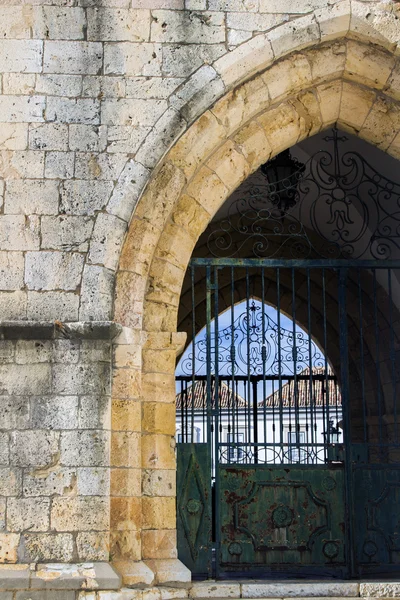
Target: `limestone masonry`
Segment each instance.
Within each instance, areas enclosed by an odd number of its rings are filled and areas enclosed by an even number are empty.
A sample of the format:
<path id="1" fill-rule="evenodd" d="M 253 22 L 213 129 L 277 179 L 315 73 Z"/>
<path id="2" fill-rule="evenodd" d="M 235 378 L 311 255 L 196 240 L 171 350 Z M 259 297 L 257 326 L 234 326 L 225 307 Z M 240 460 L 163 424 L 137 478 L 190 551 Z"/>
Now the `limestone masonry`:
<path id="1" fill-rule="evenodd" d="M 335 123 L 393 155 L 400 158 L 400 4 L 394 1 L 326 0 L 90 0 L 0 0 L 0 564 L 0 600 L 74 600 L 168 600 L 187 597 L 191 574 L 176 558 L 174 359 L 184 346 L 186 333 L 176 332 L 176 315 L 182 280 L 196 240 L 230 193 L 264 162 L 277 153 Z M 400 595 L 392 587 L 385 595 Z M 149 590 L 127 590 L 134 585 Z M 383 595 L 370 590 L 362 595 Z"/>

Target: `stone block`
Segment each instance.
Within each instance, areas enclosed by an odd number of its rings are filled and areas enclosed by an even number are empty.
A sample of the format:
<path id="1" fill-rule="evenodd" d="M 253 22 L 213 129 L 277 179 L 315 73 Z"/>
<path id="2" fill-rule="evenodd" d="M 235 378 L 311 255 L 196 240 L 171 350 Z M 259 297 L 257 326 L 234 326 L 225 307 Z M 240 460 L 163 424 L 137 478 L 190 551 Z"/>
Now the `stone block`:
<path id="1" fill-rule="evenodd" d="M 33 73 L 4 73 L 3 76 L 3 93 L 9 95 L 7 94 L 16 95 L 33 95 L 35 92 L 35 83 L 36 75 Z"/>
<path id="2" fill-rule="evenodd" d="M 141 372 L 137 369 L 116 369 L 113 373 L 113 379 L 112 392 L 114 397 L 121 399 L 125 398 L 126 399 L 136 400 L 140 397 L 141 389 Z"/>
<path id="3" fill-rule="evenodd" d="M 66 181 L 61 188 L 61 195 L 60 212 L 67 214 L 88 216 L 93 214 L 97 211 L 101 210 L 105 207 L 113 189 L 113 182 L 96 181 L 74 180 L 72 181 Z"/>
<path id="4" fill-rule="evenodd" d="M 0 39 L 0 72 L 33 73 L 40 73 L 42 70 L 43 46 L 43 42 L 39 40 L 18 40 Z"/>
<path id="5" fill-rule="evenodd" d="M 347 54 L 345 68 L 345 77 L 351 80 L 376 89 L 382 89 L 386 84 L 395 64 L 395 60 L 393 56 L 389 55 L 385 52 L 375 49 L 371 51 L 370 47 L 349 40 L 347 43 Z"/>
<path id="6" fill-rule="evenodd" d="M 111 429 L 111 419 L 110 400 L 109 396 L 81 396 L 78 413 L 78 425 L 80 429 Z"/>
<path id="7" fill-rule="evenodd" d="M 115 215 L 128 222 L 130 221 L 134 209 L 141 192 L 149 176 L 149 171 L 142 165 L 131 160 L 125 165 L 119 181 L 116 185 L 107 207 L 108 212 Z"/>
<path id="8" fill-rule="evenodd" d="M 85 265 L 84 274 L 82 282 L 81 295 L 80 319 L 85 320 L 109 320 L 111 317 L 113 298 L 114 280 L 114 276 L 113 272 L 103 267 L 92 265 Z"/>
<path id="9" fill-rule="evenodd" d="M 110 494 L 110 472 L 108 468 L 88 467 L 83 467 L 77 469 L 77 494 L 83 496 L 106 496 Z"/>
<path id="10" fill-rule="evenodd" d="M 135 469 L 131 468 L 113 468 L 111 470 L 110 493 L 112 497 L 137 497 L 141 495 L 141 471 L 139 468 Z"/>
<path id="11" fill-rule="evenodd" d="M 44 394 L 49 392 L 51 381 L 50 364 L 21 365 L 13 364 L 11 365 L 0 365 L 0 393 L 14 395 Z"/>
<path id="12" fill-rule="evenodd" d="M 273 49 L 269 40 L 266 36 L 260 34 L 249 41 L 223 56 L 216 61 L 214 66 L 226 85 L 231 85 L 252 74 L 270 65 L 274 57 Z"/>
<path id="13" fill-rule="evenodd" d="M 190 589 L 190 598 L 199 598 L 203 599 L 208 598 L 240 598 L 240 583 L 228 583 L 216 581 L 212 581 L 210 582 L 194 582 Z"/>
<path id="14" fill-rule="evenodd" d="M 110 436 L 109 432 L 98 430 L 80 430 L 76 431 L 62 431 L 60 446 L 61 450 L 60 461 L 63 466 L 86 466 L 90 467 L 101 466 L 109 466 L 109 459 L 110 445 L 109 440 Z"/>
<path id="15" fill-rule="evenodd" d="M 275 58 L 279 58 L 291 52 L 300 50 L 306 47 L 319 42 L 320 38 L 320 30 L 313 14 L 311 13 L 284 24 L 268 33 L 267 36 L 271 43 Z M 294 8 L 294 4 L 289 2 Z M 324 3 L 320 0 L 323 7 Z"/>
<path id="16" fill-rule="evenodd" d="M 64 151 L 68 150 L 68 126 L 64 124 L 52 123 L 44 123 L 42 124 L 30 125 L 29 132 L 29 147 L 34 150 L 60 150 Z"/>
<path id="17" fill-rule="evenodd" d="M 27 588 L 29 587 L 29 577 L 30 579 L 29 565 L 25 564 L 16 564 L 12 565 L 8 564 L 0 564 L 0 588 L 3 590 L 15 590 Z M 13 592 L 10 591 L 10 599 L 6 591 L 2 591 L 2 600 L 3 600 L 3 595 L 6 600 L 11 600 L 11 596 L 14 598 Z"/>
<path id="18" fill-rule="evenodd" d="M 47 590 L 57 590 L 58 595 L 54 597 L 58 600 L 63 597 L 61 590 L 94 590 L 98 589 L 109 590 L 118 590 L 121 585 L 121 578 L 112 567 L 111 565 L 105 562 L 99 562 L 95 563 L 85 562 L 86 563 L 68 564 L 57 563 L 39 564 L 37 569 L 31 576 L 31 587 L 34 589 L 41 589 L 41 594 L 45 593 L 48 598 L 52 592 Z M 75 592 L 72 598 L 76 598 Z"/>
<path id="19" fill-rule="evenodd" d="M 85 496 L 87 497 L 63 498 L 54 498 L 52 503 L 51 514 L 51 528 L 57 531 L 77 531 L 81 532 L 86 531 L 106 531 L 109 526 L 109 498 Z"/>
<path id="20" fill-rule="evenodd" d="M 47 152 L 45 160 L 45 177 L 48 179 L 68 179 L 73 177 L 75 157 L 72 153 L 60 152 Z"/>
<path id="21" fill-rule="evenodd" d="M 176 428 L 176 411 L 174 405 L 163 403 L 155 403 L 145 402 L 142 404 L 143 414 L 142 428 L 144 432 L 151 433 L 157 433 L 174 435 Z"/>
<path id="22" fill-rule="evenodd" d="M 73 538 L 71 534 L 44 534 L 24 533 L 21 540 L 22 546 L 21 554 L 23 560 L 30 563 L 33 562 L 51 561 L 70 562 L 73 560 L 74 550 Z"/>
<path id="23" fill-rule="evenodd" d="M 79 559 L 87 561 L 108 561 L 110 556 L 110 551 L 109 532 L 79 532 L 76 537 L 76 543 Z"/>
<path id="24" fill-rule="evenodd" d="M 0 340 L 0 361 L 3 363 L 10 363 L 14 362 L 15 350 L 15 343 L 11 340 Z M 0 424 L 0 429 L 4 429 L 3 428 Z"/>
<path id="25" fill-rule="evenodd" d="M 8 532 L 22 532 L 28 530 L 32 532 L 43 532 L 49 530 L 49 516 L 50 500 L 46 498 L 7 498 L 7 516 L 6 523 Z"/>
<path id="26" fill-rule="evenodd" d="M 30 401 L 29 397 L 4 395 L 5 396 L 0 396 L 0 430 L 25 429 L 29 424 L 29 413 Z"/>
<path id="27" fill-rule="evenodd" d="M 87 27 L 85 11 L 81 8 L 68 6 L 69 7 L 49 6 L 41 6 L 36 8 L 35 17 L 33 24 L 33 37 L 48 40 L 81 40 L 85 38 L 85 34 Z"/>
<path id="28" fill-rule="evenodd" d="M 196 45 L 176 44 L 165 44 L 162 49 L 162 70 L 163 74 L 169 77 L 181 77 L 186 78 L 204 64 L 211 64 L 221 56 L 226 53 L 226 49 L 225 44 L 214 44 L 210 45 L 201 43 L 196 43 Z"/>
<path id="29" fill-rule="evenodd" d="M 27 148 L 28 136 L 28 123 L 2 123 L 0 134 L 0 150 L 24 150 Z"/>
<path id="30" fill-rule="evenodd" d="M 70 74 L 97 74 L 100 70 L 102 66 L 103 51 L 101 43 L 93 42 L 63 41 L 45 41 L 43 69 L 44 73 Z"/>
<path id="31" fill-rule="evenodd" d="M 94 224 L 94 220 L 90 217 L 79 216 L 69 216 L 63 215 L 61 216 L 42 216 L 41 223 L 42 249 L 57 249 L 57 250 L 85 252 L 88 250 L 88 246 Z"/>
<path id="32" fill-rule="evenodd" d="M 84 258 L 81 254 L 75 253 L 68 253 L 45 251 L 39 252 L 28 252 L 26 256 L 25 271 L 25 282 L 29 289 L 36 290 L 55 290 L 59 289 L 67 291 L 69 290 L 73 291 L 79 286 L 83 268 Z"/>
<path id="33" fill-rule="evenodd" d="M 7 466 L 9 465 L 9 436 L 7 432 L 0 432 L 0 465 Z"/>
<path id="34" fill-rule="evenodd" d="M 48 97 L 47 104 L 46 115 L 48 119 L 60 123 L 72 123 L 92 125 L 97 125 L 100 121 L 100 105 L 98 99 L 80 98 L 68 98 Z"/>
<path id="35" fill-rule="evenodd" d="M 176 526 L 176 500 L 172 497 L 149 497 L 147 496 L 142 498 L 143 529 L 174 529 Z"/>
<path id="36" fill-rule="evenodd" d="M 59 432 L 39 430 L 30 430 L 28 431 L 13 431 L 10 436 L 10 455 L 11 465 L 26 467 L 32 467 L 43 469 L 54 466 L 59 459 Z"/>
<path id="37" fill-rule="evenodd" d="M 24 258 L 22 253 L 18 252 L 4 252 L 0 251 L 0 290 L 6 290 L 13 291 L 16 289 L 21 289 L 23 285 Z"/>
<path id="38" fill-rule="evenodd" d="M 33 398 L 31 401 L 31 424 L 32 428 L 41 428 L 54 430 L 73 429 L 78 427 L 78 398 L 75 396 L 64 396 L 60 397 L 48 396 L 40 398 Z"/>
<path id="39" fill-rule="evenodd" d="M 378 597 L 382 598 L 399 597 L 400 593 L 400 584 L 396 582 L 364 582 L 360 584 L 360 597 Z"/>
<path id="40" fill-rule="evenodd" d="M 69 143 L 70 149 L 83 152 L 102 152 L 106 149 L 107 141 L 107 128 L 104 126 L 86 125 L 78 124 L 71 124 L 69 128 Z"/>
<path id="41" fill-rule="evenodd" d="M 111 517 L 110 524 L 111 530 L 115 531 L 119 530 L 124 531 L 140 530 L 142 525 L 142 499 L 139 497 L 125 498 L 127 497 L 113 497 L 111 500 L 111 504 L 110 508 L 111 512 Z"/>
<path id="42" fill-rule="evenodd" d="M 19 534 L 11 533 L 0 533 L 0 563 L 17 563 L 17 553 L 20 536 Z"/>
<path id="43" fill-rule="evenodd" d="M 16 180 L 8 182 L 5 197 L 4 209 L 6 214 L 57 214 L 58 210 L 59 198 L 58 183 L 49 181 L 37 180 Z"/>
<path id="44" fill-rule="evenodd" d="M 142 408 L 140 400 L 120 399 L 113 399 L 112 404 L 112 429 L 115 431 L 141 431 L 141 420 L 142 416 L 141 412 Z"/>
<path id="45" fill-rule="evenodd" d="M 29 340 L 18 340 L 15 347 L 15 362 L 18 364 L 41 363 L 51 362 L 52 356 L 52 345 L 51 341 Z"/>
<path id="46" fill-rule="evenodd" d="M 112 99 L 106 98 L 102 104 L 101 121 L 103 125 L 122 125 L 135 127 L 140 126 L 153 126 L 161 116 L 167 108 L 167 103 L 165 100 L 153 99 L 146 100 L 140 99 Z"/>
<path id="47" fill-rule="evenodd" d="M 82 77 L 79 75 L 69 75 L 47 74 L 42 74 L 36 76 L 36 92 L 40 94 L 59 96 L 75 97 L 81 95 L 82 85 Z"/>
<path id="48" fill-rule="evenodd" d="M 4 215 L 0 217 L 0 248 L 4 250 L 14 251 L 34 250 L 39 248 L 39 220 L 37 216 L 11 215 Z"/>
<path id="49" fill-rule="evenodd" d="M 185 12 L 157 10 L 152 12 L 153 19 L 151 27 L 151 41 L 155 42 L 196 44 L 200 40 L 204 43 L 214 44 L 223 42 L 225 41 L 224 20 L 224 16 L 222 12 L 208 12 L 200 14 L 193 12 Z"/>
<path id="50" fill-rule="evenodd" d="M 146 43 L 137 44 L 133 43 L 122 42 L 118 43 L 106 43 L 104 50 L 104 75 L 146 76 L 144 77 L 161 76 L 161 68 L 162 52 L 160 44 Z"/>
<path id="51" fill-rule="evenodd" d="M 75 592 L 71 591 L 63 590 L 46 590 L 45 600 L 75 600 Z M 15 596 L 15 600 L 44 600 L 43 591 L 18 591 Z"/>
<path id="52" fill-rule="evenodd" d="M 25 472 L 23 479 L 23 486 L 22 488 L 24 497 L 55 496 L 55 495 L 64 496 L 75 494 L 77 489 L 77 474 L 75 469 L 61 468 L 58 464 L 53 466 L 50 465 L 48 469 L 37 469 L 30 472 Z"/>
<path id="53" fill-rule="evenodd" d="M 27 318 L 27 295 L 26 291 L 18 291 L 14 292 L 0 292 L 0 311 L 4 320 L 18 320 Z"/>
<path id="54" fill-rule="evenodd" d="M 0 31 L 0 35 L 3 40 L 5 38 L 18 39 L 30 38 L 30 26 L 32 18 L 32 6 L 1 6 L 0 11 L 0 18 L 1 22 Z"/>
<path id="55" fill-rule="evenodd" d="M 145 10 L 102 8 L 88 8 L 88 40 L 93 41 L 107 41 L 116 42 L 120 41 L 139 42 L 144 42 L 148 41 L 150 33 L 150 24 L 151 18 L 149 10 Z"/>
<path id="56" fill-rule="evenodd" d="M 355 129 L 356 131 L 360 130 L 365 120 L 371 109 L 376 97 L 373 91 L 359 87 L 349 83 L 343 82 L 342 87 L 342 93 L 339 117 L 339 122 L 344 121 L 348 127 L 349 126 Z"/>
<path id="57" fill-rule="evenodd" d="M 110 535 L 110 554 L 113 558 L 115 560 L 128 557 L 131 561 L 140 561 L 142 557 L 141 542 L 141 532 L 136 530 L 115 531 L 111 530 Z"/>
<path id="58" fill-rule="evenodd" d="M 309 598 L 316 597 L 357 597 L 359 594 L 359 583 L 342 582 L 332 582 L 310 582 L 292 583 L 282 582 L 278 583 L 274 582 L 263 583 L 259 582 L 255 583 L 242 583 L 242 598 L 278 598 L 305 597 Z"/>
<path id="59" fill-rule="evenodd" d="M 45 98 L 41 96 L 22 96 L 4 95 L 0 97 L 0 108 L 3 121 L 10 123 L 44 122 Z"/>
<path id="60" fill-rule="evenodd" d="M 179 560 L 176 558 L 174 559 L 154 559 L 145 561 L 147 566 L 149 566 L 155 573 L 156 577 L 155 582 L 160 585 L 168 585 L 185 586 L 191 582 L 191 573 L 187 567 Z"/>
<path id="61" fill-rule="evenodd" d="M 53 389 L 56 394 L 67 395 L 73 395 L 78 394 L 83 395 L 94 394 L 105 395 L 110 393 L 110 366 L 105 363 L 85 363 L 87 364 L 67 365 L 59 364 L 53 370 Z"/>
<path id="62" fill-rule="evenodd" d="M 84 76 L 83 83 L 82 95 L 89 97 L 125 97 L 126 83 L 125 78 L 121 76 L 111 77 L 113 76 L 89 76 Z"/>
<path id="63" fill-rule="evenodd" d="M 79 301 L 79 296 L 73 293 L 53 292 L 35 292 L 33 291 L 28 293 L 27 304 L 27 318 L 33 320 L 47 320 L 52 321 L 56 320 L 65 321 L 74 321 L 78 320 Z"/>
<path id="64" fill-rule="evenodd" d="M 140 446 L 141 438 L 139 433 L 131 432 L 112 432 L 111 441 L 111 465 L 114 467 L 125 467 L 140 468 Z"/>
<path id="65" fill-rule="evenodd" d="M 159 469 L 155 470 L 146 469 L 143 470 L 142 483 L 143 495 L 156 497 L 158 496 L 165 497 L 167 496 L 176 497 L 176 470 L 163 470 Z"/>
<path id="66" fill-rule="evenodd" d="M 140 587 L 152 585 L 154 581 L 154 573 L 143 561 L 123 560 L 114 560 L 113 564 L 122 577 L 123 583 L 131 587 L 139 586 Z M 103 598 L 100 600 L 108 600 L 107 598 Z M 136 599 L 134 595 L 132 600 Z M 130 600 L 129 597 L 125 600 Z M 129 593 L 134 593 L 133 591 Z"/>
<path id="67" fill-rule="evenodd" d="M 103 214 L 98 215 L 94 228 L 90 246 L 89 259 L 89 263 L 102 264 L 107 268 L 115 270 L 117 268 L 122 244 L 124 239 L 127 227 L 126 222 L 113 215 Z"/>

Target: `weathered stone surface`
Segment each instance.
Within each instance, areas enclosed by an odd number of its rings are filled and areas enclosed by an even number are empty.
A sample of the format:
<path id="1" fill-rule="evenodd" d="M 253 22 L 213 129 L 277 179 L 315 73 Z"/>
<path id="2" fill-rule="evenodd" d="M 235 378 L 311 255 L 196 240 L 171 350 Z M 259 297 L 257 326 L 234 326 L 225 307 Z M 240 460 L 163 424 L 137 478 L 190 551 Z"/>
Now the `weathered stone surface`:
<path id="1" fill-rule="evenodd" d="M 258 598 L 262 597 L 266 598 L 315 597 L 354 597 L 358 596 L 359 590 L 359 584 L 349 582 L 341 583 L 333 582 L 319 582 L 315 583 L 311 582 L 281 583 L 272 582 L 268 583 L 242 583 L 242 598 Z"/>

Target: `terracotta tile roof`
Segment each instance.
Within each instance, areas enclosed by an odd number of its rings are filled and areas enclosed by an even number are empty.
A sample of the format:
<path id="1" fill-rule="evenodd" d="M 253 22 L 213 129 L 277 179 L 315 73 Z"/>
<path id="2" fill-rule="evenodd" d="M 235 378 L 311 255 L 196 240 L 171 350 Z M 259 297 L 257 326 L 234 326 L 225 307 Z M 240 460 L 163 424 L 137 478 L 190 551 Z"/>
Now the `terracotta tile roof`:
<path id="1" fill-rule="evenodd" d="M 261 400 L 258 404 L 259 408 L 265 406 L 270 408 L 280 406 L 280 397 L 282 397 L 282 403 L 283 407 L 291 408 L 295 407 L 294 380 L 284 384 L 280 394 L 278 388 L 274 393 L 269 395 L 265 400 Z M 234 405 L 236 409 L 246 407 L 246 400 L 236 392 L 234 400 L 231 386 L 224 382 L 220 382 L 220 386 L 219 403 L 221 408 L 230 408 Z M 310 406 L 310 381 L 309 377 L 310 371 L 308 367 L 299 374 L 297 382 L 298 400 L 298 407 L 303 407 Z M 207 384 L 205 380 L 196 380 L 195 385 L 195 389 L 194 410 L 199 410 L 205 408 Z M 326 382 L 320 379 L 314 379 L 312 386 L 313 395 L 312 404 L 318 407 L 322 407 L 324 403 L 324 393 Z M 331 379 L 328 383 L 329 391 L 329 406 L 341 406 L 342 401 L 339 387 L 335 381 Z M 188 386 L 183 393 L 185 405 L 188 409 L 192 409 L 192 385 L 190 381 Z M 312 370 L 314 376 L 324 377 L 325 373 L 325 367 L 314 367 Z M 179 410 L 182 406 L 182 393 L 176 394 L 176 409 Z M 332 377 L 333 371 L 328 366 L 328 375 Z M 212 386 L 212 396 L 214 397 L 215 385 L 213 381 Z M 276 381 L 274 386 L 278 387 L 278 381 Z"/>
<path id="2" fill-rule="evenodd" d="M 279 388 L 265 399 L 258 403 L 258 406 L 275 407 L 280 406 L 281 398 L 283 407 L 295 407 L 295 382 L 293 380 L 283 385 L 280 393 Z M 298 406 L 303 407 L 310 406 L 310 369 L 306 367 L 298 376 L 307 378 L 297 380 L 297 390 Z M 325 393 L 326 380 L 314 379 L 312 382 L 312 404 L 318 407 L 322 407 L 327 401 L 324 399 Z M 336 380 L 329 379 L 328 383 L 329 397 L 329 406 L 341 406 L 342 402 L 339 386 L 338 387 Z M 325 376 L 325 367 L 313 367 L 312 372 L 313 376 Z M 328 375 L 333 376 L 333 370 L 328 366 Z"/>
<path id="3" fill-rule="evenodd" d="M 233 399 L 233 393 L 231 388 L 224 382 L 220 382 L 219 387 L 219 404 L 221 408 L 229 408 L 233 405 L 237 408 L 245 407 L 247 402 L 239 394 L 235 394 L 235 399 Z M 194 409 L 202 409 L 205 407 L 206 391 L 207 382 L 202 380 L 195 381 L 195 396 Z M 190 383 L 183 394 L 185 405 L 188 409 L 192 409 L 192 384 Z M 178 393 L 176 396 L 176 410 L 180 409 L 182 406 L 182 394 Z M 214 397 L 215 384 L 213 381 L 212 386 L 212 397 Z"/>

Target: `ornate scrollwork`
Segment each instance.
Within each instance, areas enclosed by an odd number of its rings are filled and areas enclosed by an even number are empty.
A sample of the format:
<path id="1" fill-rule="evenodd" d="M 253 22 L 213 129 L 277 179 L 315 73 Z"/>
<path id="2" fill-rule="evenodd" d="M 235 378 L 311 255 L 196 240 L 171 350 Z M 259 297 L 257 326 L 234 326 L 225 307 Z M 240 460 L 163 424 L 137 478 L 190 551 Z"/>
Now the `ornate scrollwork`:
<path id="1" fill-rule="evenodd" d="M 315 153 L 288 178 L 277 183 L 265 182 L 251 188 L 246 194 L 231 205 L 225 218 L 215 223 L 208 237 L 207 246 L 213 256 L 220 257 L 253 256 L 259 258 L 359 258 L 388 259 L 393 257 L 393 252 L 400 249 L 400 182 L 392 181 L 380 174 L 357 152 L 339 152 L 339 143 L 344 143 L 349 138 L 338 134 L 336 129 L 323 140 L 333 143 L 333 152 L 322 150 Z M 267 173 L 267 168 L 260 168 L 263 173 Z"/>
<path id="2" fill-rule="evenodd" d="M 241 313 L 231 325 L 219 331 L 217 339 L 214 332 L 210 336 L 210 345 L 211 351 L 209 357 L 207 351 L 207 340 L 202 338 L 195 342 L 194 348 L 182 362 L 181 367 L 183 374 L 192 374 L 193 362 L 194 357 L 196 374 L 200 374 L 209 362 L 211 372 L 215 372 L 215 361 L 217 357 L 219 374 L 224 375 L 252 374 L 259 375 L 265 373 L 277 375 L 292 375 L 299 374 L 311 364 L 316 367 L 325 367 L 325 358 L 313 341 L 310 346 L 308 334 L 296 327 L 295 331 L 280 327 L 264 310 L 264 315 L 260 304 L 253 301 L 249 304 L 249 309 Z M 218 351 L 216 356 L 216 346 Z"/>

